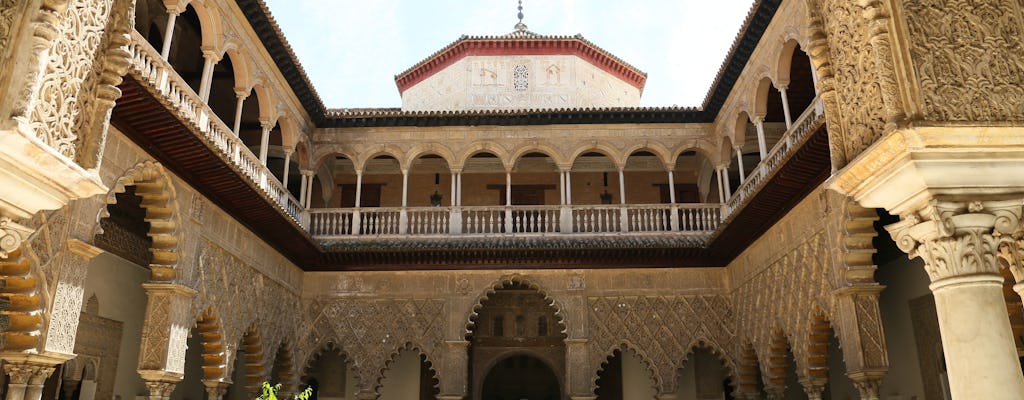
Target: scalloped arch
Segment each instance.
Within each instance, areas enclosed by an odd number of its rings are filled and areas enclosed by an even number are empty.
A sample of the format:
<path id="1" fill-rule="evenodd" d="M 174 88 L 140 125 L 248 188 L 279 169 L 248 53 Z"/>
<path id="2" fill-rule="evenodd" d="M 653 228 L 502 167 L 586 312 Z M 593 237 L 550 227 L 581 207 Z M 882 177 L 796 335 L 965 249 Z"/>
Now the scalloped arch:
<path id="1" fill-rule="evenodd" d="M 170 176 L 160 163 L 152 161 L 145 161 L 126 171 L 124 175 L 116 181 L 105 198 L 106 204 L 116 204 L 116 194 L 126 192 L 126 186 L 136 186 L 136 196 L 142 197 L 141 206 L 147 211 L 144 220 L 150 224 L 150 229 L 147 234 L 152 240 L 151 252 L 152 260 L 149 266 L 153 281 L 166 282 L 173 281 L 176 277 L 179 259 L 178 247 L 183 241 L 179 232 L 180 218 L 176 196 L 176 191 Z M 105 206 L 100 215 L 101 219 L 108 216 Z M 97 233 L 101 233 L 99 224 L 96 224 Z"/>
<path id="2" fill-rule="evenodd" d="M 434 367 L 430 356 L 421 349 L 424 348 L 411 342 L 407 342 L 390 353 L 384 366 L 380 369 L 375 381 L 373 390 L 376 395 L 380 396 L 380 390 L 383 386 L 383 381 L 387 373 L 398 360 L 402 352 L 409 351 L 415 351 L 419 356 L 421 363 L 425 363 L 430 371 L 433 378 L 433 386 L 435 393 L 439 392 L 440 388 L 439 384 L 440 378 L 436 368 Z"/>
<path id="3" fill-rule="evenodd" d="M 621 356 L 626 351 L 633 351 L 640 359 L 645 371 L 648 373 L 648 377 L 653 383 L 652 387 L 656 393 L 663 393 L 664 386 L 657 368 L 653 363 L 648 355 L 640 349 L 640 347 L 628 340 L 623 340 L 622 342 L 609 348 L 602 352 L 605 356 L 595 368 L 591 369 L 594 371 L 591 381 L 590 393 L 596 393 L 598 387 L 597 383 L 601 374 L 605 369 L 609 362 L 615 357 L 617 351 Z"/>
<path id="4" fill-rule="evenodd" d="M 565 336 L 568 331 L 565 321 L 565 317 L 562 312 L 565 308 L 553 297 L 548 294 L 540 285 L 529 279 L 519 274 L 513 274 L 504 276 L 494 281 L 478 296 L 476 301 L 470 310 L 466 318 L 466 327 L 463 336 L 467 341 L 475 328 L 477 319 L 479 315 L 479 311 L 483 306 L 483 302 L 487 300 L 499 289 L 507 285 L 517 284 L 516 283 L 524 285 L 537 292 L 542 296 L 549 306 L 554 308 L 554 314 L 561 333 Z"/>

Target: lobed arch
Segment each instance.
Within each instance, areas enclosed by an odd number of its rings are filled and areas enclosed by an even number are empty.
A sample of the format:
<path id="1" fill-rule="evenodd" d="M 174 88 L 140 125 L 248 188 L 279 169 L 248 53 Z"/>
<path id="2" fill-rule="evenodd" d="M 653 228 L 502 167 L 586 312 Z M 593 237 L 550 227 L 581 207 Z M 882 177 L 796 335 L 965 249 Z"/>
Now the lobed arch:
<path id="1" fill-rule="evenodd" d="M 597 394 L 598 382 L 601 376 L 601 373 L 606 369 L 610 362 L 615 356 L 616 351 L 623 353 L 626 351 L 632 351 L 638 355 L 645 370 L 653 383 L 653 388 L 658 395 L 664 393 L 664 383 L 658 370 L 655 364 L 647 354 L 637 345 L 628 340 L 624 340 L 618 344 L 610 347 L 601 353 L 605 355 L 603 358 L 599 358 L 600 362 L 593 370 L 594 371 L 590 381 L 589 393 Z"/>
<path id="2" fill-rule="evenodd" d="M 702 338 L 691 341 L 687 348 L 688 350 L 678 365 L 678 369 L 681 369 L 689 360 L 696 349 L 701 348 L 706 349 L 720 361 L 725 371 L 724 375 L 730 382 L 730 386 L 734 392 L 740 388 L 738 383 L 740 378 L 736 361 L 725 351 L 716 345 L 713 341 Z M 678 382 L 674 382 L 672 387 L 678 389 Z M 672 375 L 673 379 L 678 378 L 678 370 L 677 373 Z"/>
<path id="3" fill-rule="evenodd" d="M 135 194 L 143 199 L 141 205 L 146 211 L 145 221 L 151 225 L 147 234 L 152 240 L 150 251 L 153 257 L 149 266 L 151 272 L 151 281 L 168 282 L 176 280 L 179 258 L 178 245 L 183 242 L 180 230 L 180 213 L 176 197 L 176 191 L 170 176 L 161 164 L 153 161 L 145 161 L 126 171 L 112 186 L 105 198 L 106 205 L 112 205 L 117 203 L 116 195 L 125 192 L 127 186 L 136 186 Z M 107 208 L 102 207 L 99 217 L 104 218 L 109 216 Z M 100 231 L 100 224 L 96 224 L 96 229 Z"/>
<path id="4" fill-rule="evenodd" d="M 280 341 L 277 346 L 270 347 L 276 349 L 273 354 L 273 358 L 270 360 L 271 368 L 267 375 L 268 382 L 275 384 L 280 383 L 284 393 L 290 393 L 297 390 L 295 364 L 293 355 L 297 353 L 294 348 L 294 344 L 285 339 Z M 273 375 L 276 371 L 276 376 Z"/>
<path id="5" fill-rule="evenodd" d="M 42 287 L 47 281 L 38 267 L 38 260 L 23 249 L 29 247 L 27 240 L 23 246 L 9 252 L 5 258 L 0 258 L 0 278 L 5 283 L 0 289 L 0 296 L 9 302 L 6 311 L 10 323 L 1 334 L 0 349 L 6 352 L 29 352 L 40 348 L 42 336 L 38 333 L 47 331 L 44 309 L 52 301 Z"/>
<path id="6" fill-rule="evenodd" d="M 625 160 L 621 155 L 621 151 L 609 142 L 603 141 L 595 141 L 586 146 L 576 148 L 567 159 L 568 164 L 570 167 L 576 163 L 581 156 L 588 153 L 598 153 L 603 155 L 610 159 L 615 166 L 625 165 Z"/>
<path id="7" fill-rule="evenodd" d="M 760 363 L 755 349 L 752 344 L 747 341 L 740 345 L 740 350 L 738 358 L 735 364 L 736 367 L 735 372 L 736 379 L 733 383 L 734 391 L 741 394 L 752 394 L 759 393 L 758 381 L 760 373 Z"/>
<path id="8" fill-rule="evenodd" d="M 552 159 L 555 165 L 565 165 L 566 161 L 562 153 L 550 145 L 541 143 L 531 143 L 520 146 L 511 152 L 510 156 L 505 164 L 506 169 L 512 170 L 522 157 L 528 154 L 535 153 L 546 155 Z"/>
<path id="9" fill-rule="evenodd" d="M 784 391 L 786 384 L 786 374 L 787 366 L 786 358 L 790 348 L 789 340 L 783 330 L 776 328 L 771 331 L 766 343 L 763 344 L 761 353 L 758 358 L 761 362 L 761 374 L 766 391 L 770 392 L 775 391 Z"/>
<path id="10" fill-rule="evenodd" d="M 201 344 L 201 357 L 203 361 L 202 367 L 203 373 L 202 380 L 223 381 L 230 378 L 226 354 L 225 337 L 222 321 L 212 306 L 208 307 L 200 313 L 196 319 L 196 326 Z"/>
<path id="11" fill-rule="evenodd" d="M 463 336 L 467 341 L 471 341 L 471 336 L 484 301 L 488 300 L 497 290 L 502 288 L 507 285 L 520 284 L 538 292 L 549 306 L 554 308 L 555 322 L 558 326 L 562 335 L 567 335 L 568 330 L 562 310 L 565 309 L 564 305 L 560 304 L 558 300 L 549 295 L 547 291 L 534 281 L 518 274 L 514 274 L 501 277 L 493 282 L 478 296 L 476 301 L 470 310 L 465 320 L 466 324 Z"/>
<path id="12" fill-rule="evenodd" d="M 808 323 L 807 340 L 804 346 L 804 356 L 806 365 L 802 368 L 804 377 L 814 382 L 820 382 L 823 384 L 829 380 L 829 368 L 828 363 L 829 343 L 832 336 L 835 332 L 827 315 L 819 308 L 813 312 Z M 799 360 L 797 364 L 801 364 Z"/>
<path id="13" fill-rule="evenodd" d="M 361 369 L 357 366 L 351 353 L 347 351 L 342 347 L 336 344 L 332 339 L 325 342 L 317 347 L 307 355 L 303 363 L 302 373 L 302 377 L 308 376 L 310 371 L 315 367 L 315 363 L 319 360 L 322 355 L 329 352 L 341 356 L 345 361 L 346 367 L 353 367 L 349 369 L 354 375 L 354 379 L 360 388 L 366 387 L 366 380 L 362 373 Z"/>
<path id="14" fill-rule="evenodd" d="M 496 142 L 485 141 L 483 142 L 474 142 L 459 155 L 457 159 L 457 162 L 450 166 L 450 168 L 457 169 L 462 169 L 471 157 L 477 154 L 486 153 L 492 154 L 499 158 L 508 169 L 508 161 L 511 157 L 508 151 L 502 146 Z"/>
<path id="15" fill-rule="evenodd" d="M 440 392 L 440 376 L 437 368 L 435 368 L 431 359 L 430 355 L 423 350 L 424 347 L 412 342 L 405 342 L 402 346 L 398 347 L 388 355 L 384 366 L 378 372 L 374 383 L 373 392 L 380 397 L 380 390 L 383 386 L 383 381 L 388 371 L 390 371 L 398 360 L 402 352 L 407 351 L 413 351 L 419 354 L 422 363 L 425 363 L 429 369 L 433 378 L 432 386 L 435 392 Z"/>
<path id="16" fill-rule="evenodd" d="M 258 322 L 254 321 L 245 331 L 241 339 L 241 350 L 244 350 L 245 382 L 234 382 L 235 385 L 241 384 L 247 395 L 252 395 L 256 393 L 264 379 L 264 354 L 261 335 L 258 329 Z M 236 358 L 241 352 L 237 351 L 233 354 Z M 227 364 L 232 367 L 234 362 Z"/>
<path id="17" fill-rule="evenodd" d="M 453 162 L 456 158 L 454 153 L 446 146 L 434 143 L 429 143 L 427 144 L 418 144 L 408 151 L 405 160 L 400 160 L 400 164 L 404 161 L 404 165 L 406 165 L 409 169 L 417 159 L 427 155 L 435 155 L 443 159 L 451 170 Z"/>
<path id="18" fill-rule="evenodd" d="M 652 153 L 661 160 L 664 165 L 672 165 L 673 158 L 671 150 L 659 143 L 644 142 L 646 143 L 638 143 L 628 147 L 622 152 L 621 165 L 624 168 L 628 160 L 633 154 L 639 151 L 646 151 Z"/>

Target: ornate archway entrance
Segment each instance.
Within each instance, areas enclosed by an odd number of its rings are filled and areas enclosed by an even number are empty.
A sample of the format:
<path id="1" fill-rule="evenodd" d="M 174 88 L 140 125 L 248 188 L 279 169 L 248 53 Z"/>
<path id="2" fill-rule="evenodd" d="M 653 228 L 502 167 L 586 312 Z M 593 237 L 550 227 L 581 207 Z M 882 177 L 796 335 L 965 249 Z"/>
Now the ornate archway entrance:
<path id="1" fill-rule="evenodd" d="M 527 354 L 518 354 L 506 358 L 493 365 L 487 373 L 482 386 L 481 400 L 519 400 L 523 399 L 536 400 L 558 400 L 562 399 L 559 381 L 554 372 L 547 364 L 540 359 Z"/>

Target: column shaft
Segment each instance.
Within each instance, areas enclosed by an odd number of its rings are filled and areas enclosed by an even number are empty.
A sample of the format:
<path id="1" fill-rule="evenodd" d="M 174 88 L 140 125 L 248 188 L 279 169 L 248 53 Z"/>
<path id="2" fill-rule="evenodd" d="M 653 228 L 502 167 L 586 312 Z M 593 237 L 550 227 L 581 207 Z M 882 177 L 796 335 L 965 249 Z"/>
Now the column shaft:
<path id="1" fill-rule="evenodd" d="M 791 128 L 792 124 L 791 112 L 788 100 L 787 87 L 786 85 L 778 85 L 777 88 L 779 90 L 781 97 L 785 120 L 787 130 Z"/>
<path id="2" fill-rule="evenodd" d="M 745 180 L 745 168 L 743 162 L 743 157 L 742 152 L 740 147 L 736 147 L 735 150 L 737 158 L 739 171 L 740 183 L 742 184 Z"/>
<path id="3" fill-rule="evenodd" d="M 292 154 L 291 150 L 285 153 L 285 160 L 282 178 L 282 184 L 287 192 L 288 185 L 289 181 L 290 165 L 290 161 Z"/>
<path id="4" fill-rule="evenodd" d="M 173 37 L 173 33 L 176 19 L 178 13 L 170 10 L 168 10 L 168 18 L 165 32 L 163 40 L 163 46 L 161 51 L 161 55 L 165 60 L 169 61 L 169 53 Z"/>
<path id="5" fill-rule="evenodd" d="M 262 123 L 262 130 L 260 146 L 259 157 L 260 163 L 265 166 L 267 165 L 267 158 L 269 142 L 269 135 L 272 128 L 269 123 Z"/>
<path id="6" fill-rule="evenodd" d="M 244 103 L 248 95 L 238 95 L 236 92 L 236 107 L 234 116 L 233 127 L 233 132 L 237 138 L 240 130 L 241 119 Z"/>
<path id="7" fill-rule="evenodd" d="M 674 179 L 674 173 L 671 169 L 667 171 L 668 175 L 668 181 L 669 189 L 668 187 L 670 201 L 671 205 L 676 203 L 676 197 Z"/>
<path id="8" fill-rule="evenodd" d="M 763 124 L 763 117 L 759 116 L 754 118 L 754 123 L 756 128 L 759 148 L 760 157 L 762 162 L 766 156 L 768 152 L 765 136 Z"/>

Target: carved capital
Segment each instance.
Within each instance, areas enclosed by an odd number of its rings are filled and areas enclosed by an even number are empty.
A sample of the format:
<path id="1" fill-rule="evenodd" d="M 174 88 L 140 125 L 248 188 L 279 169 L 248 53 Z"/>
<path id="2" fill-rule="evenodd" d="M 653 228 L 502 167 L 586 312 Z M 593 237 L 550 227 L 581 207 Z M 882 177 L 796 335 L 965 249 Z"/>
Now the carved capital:
<path id="1" fill-rule="evenodd" d="M 154 400 L 159 399 L 166 399 L 170 396 L 177 384 L 177 382 L 160 381 L 145 381 L 145 385 L 149 392 L 149 398 Z"/>
<path id="2" fill-rule="evenodd" d="M 1022 209 L 1020 201 L 955 203 L 933 201 L 916 213 L 904 215 L 901 221 L 886 227 L 900 248 L 913 258 L 921 256 L 932 282 L 952 277 L 981 274 L 999 274 L 997 255 L 1000 241 L 995 232 L 1013 232 L 1020 223 Z"/>
<path id="3" fill-rule="evenodd" d="M 7 258 L 9 254 L 20 248 L 22 244 L 34 230 L 14 222 L 11 218 L 6 217 L 0 217 L 0 259 Z"/>
<path id="4" fill-rule="evenodd" d="M 853 382 L 855 387 L 860 394 L 862 400 L 875 400 L 879 399 L 879 387 L 886 372 L 873 373 L 867 372 L 865 373 L 852 373 L 848 375 Z"/>
<path id="5" fill-rule="evenodd" d="M 51 365 L 47 365 L 30 363 L 5 363 L 3 370 L 9 376 L 9 383 L 14 384 L 19 384 L 40 385 L 54 372 L 55 366 Z"/>
<path id="6" fill-rule="evenodd" d="M 203 384 L 209 399 L 221 399 L 226 393 L 232 382 L 227 381 L 213 380 L 203 380 Z"/>

